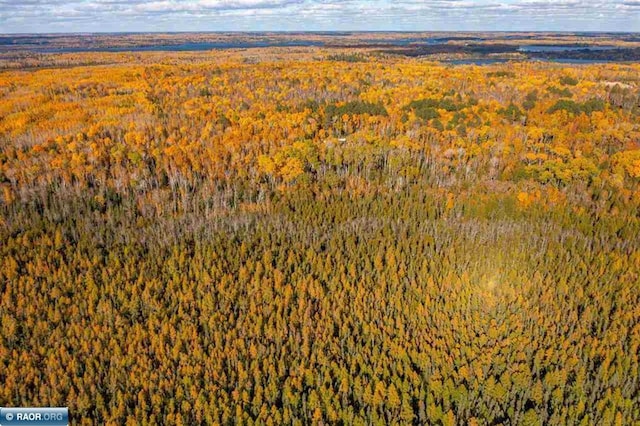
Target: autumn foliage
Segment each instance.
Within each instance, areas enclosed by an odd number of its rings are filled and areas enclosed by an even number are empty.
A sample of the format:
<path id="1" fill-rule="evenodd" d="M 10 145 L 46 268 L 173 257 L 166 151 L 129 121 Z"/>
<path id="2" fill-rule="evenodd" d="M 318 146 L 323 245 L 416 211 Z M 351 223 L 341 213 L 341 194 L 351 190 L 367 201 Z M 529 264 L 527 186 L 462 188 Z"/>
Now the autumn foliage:
<path id="1" fill-rule="evenodd" d="M 640 423 L 640 65 L 564 66 L 548 63 L 512 63 L 488 66 L 455 66 L 366 52 L 274 48 L 261 50 L 194 53 L 76 55 L 84 65 L 2 71 L 0 84 L 0 405 L 68 405 L 79 424 L 586 424 L 610 425 Z"/>

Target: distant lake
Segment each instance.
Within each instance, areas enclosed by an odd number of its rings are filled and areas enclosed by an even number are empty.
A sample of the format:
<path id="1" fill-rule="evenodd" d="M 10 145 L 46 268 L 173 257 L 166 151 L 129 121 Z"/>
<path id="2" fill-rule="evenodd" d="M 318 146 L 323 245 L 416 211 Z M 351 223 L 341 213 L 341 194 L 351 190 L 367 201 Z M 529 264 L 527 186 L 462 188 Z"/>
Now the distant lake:
<path id="1" fill-rule="evenodd" d="M 396 38 L 392 39 L 376 38 L 367 38 L 357 41 L 366 44 L 382 44 L 392 46 L 404 46 L 412 44 L 442 44 L 446 41 L 441 41 L 437 39 L 433 38 L 428 38 L 420 37 L 418 38 Z"/>
<path id="2" fill-rule="evenodd" d="M 600 51 L 613 50 L 617 48 L 616 46 L 586 46 L 564 45 L 529 45 L 525 46 L 519 46 L 518 51 L 527 53 L 548 52 L 556 52 L 579 51 Z"/>
<path id="3" fill-rule="evenodd" d="M 563 58 L 551 59 L 541 58 L 519 59 L 493 58 L 478 58 L 474 59 L 461 59 L 443 60 L 442 63 L 453 65 L 480 65 L 478 66 L 506 63 L 510 61 L 537 61 L 564 64 L 584 65 L 595 64 L 599 64 L 616 63 L 616 61 L 601 60 L 595 59 L 577 59 Z"/>
<path id="4" fill-rule="evenodd" d="M 366 43 L 381 44 L 386 44 L 392 46 L 403 46 L 413 44 L 421 44 L 434 45 L 445 44 L 451 41 L 472 41 L 476 42 L 481 41 L 485 39 L 478 37 L 423 37 L 413 38 L 409 37 L 405 38 L 385 39 L 382 38 L 378 39 L 370 38 L 361 40 Z"/>
<path id="5" fill-rule="evenodd" d="M 94 47 L 75 47 L 53 48 L 47 46 L 48 41 L 27 43 L 30 51 L 41 53 L 70 53 L 93 52 L 144 52 L 157 51 L 161 52 L 182 51 L 204 51 L 218 49 L 251 48 L 282 47 L 306 47 L 325 46 L 333 41 L 329 39 L 323 41 L 311 40 L 277 41 L 273 40 L 253 41 L 209 42 L 191 42 L 175 44 L 140 46 Z M 404 46 L 414 44 L 444 44 L 452 40 L 460 40 L 479 41 L 483 38 L 473 37 L 415 37 L 393 38 L 365 38 L 358 40 L 359 43 L 370 44 L 383 44 L 391 46 Z M 0 37 L 0 48 L 13 46 L 18 39 L 11 37 Z M 332 37 L 346 34 L 325 34 Z"/>
<path id="6" fill-rule="evenodd" d="M 41 53 L 71 53 L 94 52 L 150 52 L 157 51 L 161 52 L 184 51 L 203 51 L 219 49 L 250 48 L 283 47 L 321 47 L 332 43 L 330 39 L 321 41 L 313 40 L 276 41 L 275 40 L 218 42 L 193 42 L 174 44 L 139 46 L 93 47 L 67 47 L 59 48 L 49 47 L 47 41 L 25 44 L 29 51 Z M 416 37 L 394 38 L 365 38 L 357 41 L 366 44 L 383 44 L 391 46 L 405 46 L 414 44 L 433 45 L 445 44 L 451 40 L 470 41 L 480 41 L 484 39 L 477 37 Z M 0 37 L 0 49 L 13 46 L 16 41 L 14 37 Z"/>
<path id="7" fill-rule="evenodd" d="M 70 53 L 93 52 L 146 52 L 157 51 L 161 52 L 184 51 L 204 51 L 218 49 L 251 48 L 278 47 L 294 47 L 323 46 L 325 42 L 300 40 L 287 42 L 278 41 L 234 42 L 217 42 L 195 43 L 187 43 L 167 45 L 137 46 L 115 47 L 80 47 L 58 48 L 36 47 L 29 50 L 41 53 Z"/>
<path id="8" fill-rule="evenodd" d="M 574 44 L 551 44 L 547 45 L 537 44 L 508 46 L 508 50 L 494 51 L 472 43 L 484 40 L 480 37 L 453 36 L 449 37 L 422 37 L 376 38 L 370 37 L 358 40 L 363 46 L 384 44 L 397 47 L 402 46 L 418 49 L 425 49 L 425 52 L 447 53 L 436 46 L 445 45 L 451 41 L 469 41 L 464 46 L 452 45 L 452 51 L 458 52 L 462 50 L 473 55 L 488 53 L 512 53 L 519 52 L 525 54 L 529 60 L 570 64 L 590 64 L 611 63 L 626 56 L 618 54 L 587 53 L 592 52 L 613 51 L 621 47 L 607 45 L 599 46 L 589 46 Z M 104 52 L 179 52 L 278 47 L 339 47 L 340 45 L 333 46 L 331 38 L 311 40 L 285 40 L 274 38 L 253 39 L 206 42 L 187 42 L 168 44 L 105 47 L 92 45 L 73 47 L 55 47 L 48 38 L 37 38 L 25 40 L 19 37 L 4 36 L 0 38 L 0 52 L 27 50 L 32 52 L 53 54 L 60 53 Z M 504 63 L 514 59 L 490 57 L 452 59 L 440 61 L 445 64 L 456 65 L 490 65 Z"/>
<path id="9" fill-rule="evenodd" d="M 584 64 L 588 65 L 589 64 L 597 64 L 618 63 L 622 63 L 618 61 L 605 60 L 593 59 L 581 59 L 559 58 L 555 59 L 537 58 L 532 58 L 532 60 L 537 60 L 547 62 L 559 63 L 564 64 L 573 64 L 577 65 Z"/>

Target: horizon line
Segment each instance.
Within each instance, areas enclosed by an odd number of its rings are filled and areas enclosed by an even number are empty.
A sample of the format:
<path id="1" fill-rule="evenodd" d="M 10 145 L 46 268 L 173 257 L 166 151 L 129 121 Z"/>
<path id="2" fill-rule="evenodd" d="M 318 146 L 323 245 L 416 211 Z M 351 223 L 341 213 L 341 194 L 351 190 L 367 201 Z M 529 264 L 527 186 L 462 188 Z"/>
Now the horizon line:
<path id="1" fill-rule="evenodd" d="M 11 35 L 17 36 L 22 35 L 116 35 L 153 34 L 260 34 L 271 33 L 294 34 L 310 34 L 371 33 L 475 33 L 479 34 L 484 33 L 507 33 L 518 34 L 522 33 L 551 34 L 640 34 L 640 31 L 570 30 L 499 30 L 492 29 L 490 30 L 351 30 L 347 29 L 343 30 L 267 30 L 213 30 L 191 31 L 183 30 L 165 31 L 161 30 L 155 31 L 76 31 L 20 32 L 0 32 L 0 36 Z"/>

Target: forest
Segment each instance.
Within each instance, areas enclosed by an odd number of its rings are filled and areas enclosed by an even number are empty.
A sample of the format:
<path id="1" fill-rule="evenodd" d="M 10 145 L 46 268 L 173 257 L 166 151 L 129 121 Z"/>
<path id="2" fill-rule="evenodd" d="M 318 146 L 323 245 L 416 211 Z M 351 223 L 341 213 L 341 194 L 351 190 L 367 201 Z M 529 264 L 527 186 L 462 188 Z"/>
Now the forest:
<path id="1" fill-rule="evenodd" d="M 317 47 L 271 47 L 198 52 L 98 52 L 37 55 L 22 61 L 0 59 L 0 176 L 0 406 L 69 406 L 74 424 L 137 425 L 421 424 L 448 425 L 640 425 L 640 65 L 636 63 L 576 65 L 519 61 L 483 66 L 450 64 L 365 49 L 336 49 Z"/>

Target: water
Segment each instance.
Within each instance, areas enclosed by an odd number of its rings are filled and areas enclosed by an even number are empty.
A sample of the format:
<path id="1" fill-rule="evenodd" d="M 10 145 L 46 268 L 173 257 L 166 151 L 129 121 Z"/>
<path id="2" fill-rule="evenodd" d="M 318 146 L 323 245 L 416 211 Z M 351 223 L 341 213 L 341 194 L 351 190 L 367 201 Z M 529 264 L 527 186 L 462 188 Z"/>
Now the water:
<path id="1" fill-rule="evenodd" d="M 404 46 L 414 44 L 442 44 L 446 43 L 446 40 L 435 38 L 426 38 L 420 37 L 414 38 L 409 37 L 405 38 L 397 38 L 391 39 L 377 38 L 368 38 L 357 41 L 362 42 L 368 44 L 382 44 L 392 46 Z"/>
<path id="2" fill-rule="evenodd" d="M 391 46 L 405 46 L 415 44 L 437 45 L 446 44 L 450 41 L 459 41 L 476 42 L 485 40 L 484 38 L 476 37 L 463 37 L 454 36 L 450 37 L 412 37 L 390 38 L 365 38 L 356 40 L 358 43 L 375 44 L 383 44 Z"/>
<path id="3" fill-rule="evenodd" d="M 192 42 L 176 44 L 141 46 L 97 47 L 74 47 L 56 48 L 48 47 L 49 39 L 43 39 L 26 43 L 13 37 L 0 37 L 0 50 L 5 46 L 12 46 L 16 41 L 21 44 L 30 45 L 28 50 L 40 53 L 70 53 L 93 52 L 138 52 L 157 51 L 161 52 L 180 51 L 204 51 L 218 49 L 249 48 L 282 47 L 311 47 L 324 46 L 332 41 L 303 40 L 281 41 L 270 40 L 252 41 L 208 42 Z M 461 40 L 480 41 L 482 38 L 472 37 L 405 37 L 403 38 L 366 38 L 357 40 L 357 43 L 374 44 L 383 44 L 391 46 L 404 46 L 414 44 L 444 44 L 452 40 Z M 318 33 L 322 35 L 333 37 L 347 35 L 351 33 Z"/>
<path id="4" fill-rule="evenodd" d="M 546 62 L 558 63 L 563 64 L 585 65 L 592 64 L 599 64 L 620 63 L 624 63 L 620 61 L 603 60 L 599 59 L 582 59 L 560 58 L 555 59 L 537 58 L 533 58 L 530 60 L 536 60 Z"/>
<path id="5" fill-rule="evenodd" d="M 616 46 L 586 46 L 564 45 L 529 45 L 525 46 L 520 46 L 517 51 L 528 53 L 555 52 L 580 51 L 600 51 L 613 50 L 617 48 Z"/>
<path id="6" fill-rule="evenodd" d="M 55 48 L 50 46 L 48 38 L 32 40 L 25 44 L 30 45 L 29 51 L 41 53 L 116 52 L 177 52 L 218 50 L 225 49 L 239 49 L 278 47 L 307 47 L 326 46 L 331 40 L 276 40 L 270 39 L 209 42 L 190 42 L 173 44 L 138 46 L 100 47 L 71 47 Z M 595 64 L 612 63 L 618 61 L 605 59 L 541 58 L 536 58 L 535 53 L 550 53 L 582 51 L 605 51 L 619 49 L 615 46 L 603 46 L 553 45 L 540 45 L 532 44 L 518 47 L 513 50 L 534 55 L 529 60 L 550 62 L 566 64 Z M 466 37 L 405 37 L 396 39 L 380 39 L 368 38 L 360 41 L 366 43 L 379 44 L 383 43 L 392 46 L 403 46 L 415 44 L 435 45 L 444 44 L 452 40 L 461 40 L 478 41 L 482 38 Z M 501 58 L 467 58 L 465 59 L 454 59 L 442 61 L 443 63 L 453 65 L 488 65 L 504 63 L 511 59 Z M 0 39 L 0 52 L 16 43 L 21 44 L 19 39 L 3 35 Z"/>
<path id="7" fill-rule="evenodd" d="M 81 47 L 59 48 L 36 47 L 28 50 L 40 53 L 70 53 L 93 52 L 151 52 L 156 51 L 160 52 L 201 51 L 240 48 L 288 47 L 298 47 L 323 46 L 324 42 L 307 40 L 302 40 L 298 41 L 284 41 L 224 42 L 188 43 L 165 45 L 139 46 L 115 47 Z"/>
<path id="8" fill-rule="evenodd" d="M 537 61 L 562 64 L 577 65 L 602 64 L 619 63 L 623 63 L 625 62 L 607 60 L 591 59 L 579 59 L 563 58 L 551 59 L 541 58 L 519 59 L 493 58 L 478 58 L 474 59 L 465 59 L 443 60 L 440 62 L 451 65 L 476 65 L 480 66 L 506 63 L 510 61 Z"/>

